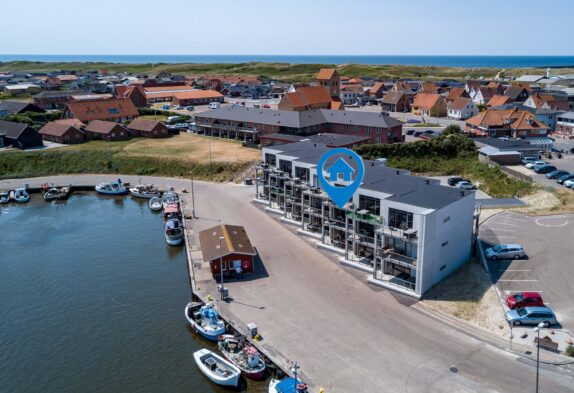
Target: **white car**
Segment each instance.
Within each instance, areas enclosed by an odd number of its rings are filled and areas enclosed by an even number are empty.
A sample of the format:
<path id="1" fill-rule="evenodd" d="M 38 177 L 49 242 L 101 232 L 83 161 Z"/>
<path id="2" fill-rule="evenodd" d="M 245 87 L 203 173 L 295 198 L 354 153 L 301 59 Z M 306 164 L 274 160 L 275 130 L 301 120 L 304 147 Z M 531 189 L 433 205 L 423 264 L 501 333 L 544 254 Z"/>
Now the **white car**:
<path id="1" fill-rule="evenodd" d="M 572 187 L 574 184 L 574 179 L 572 179 L 564 181 L 563 185 L 568 188 L 572 188 Z"/>
<path id="2" fill-rule="evenodd" d="M 526 168 L 531 169 L 532 169 L 536 166 L 541 166 L 549 164 L 545 161 L 539 160 L 538 161 L 530 162 L 525 165 Z"/>

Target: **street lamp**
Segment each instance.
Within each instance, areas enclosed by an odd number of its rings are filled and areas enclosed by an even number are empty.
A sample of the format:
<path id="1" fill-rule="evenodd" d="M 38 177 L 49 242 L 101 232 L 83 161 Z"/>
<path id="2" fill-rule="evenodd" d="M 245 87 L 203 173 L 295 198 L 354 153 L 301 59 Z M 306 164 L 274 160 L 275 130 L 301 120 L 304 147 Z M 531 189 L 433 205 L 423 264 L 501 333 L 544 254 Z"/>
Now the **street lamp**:
<path id="1" fill-rule="evenodd" d="M 537 333 L 537 356 L 536 377 L 536 393 L 538 393 L 539 389 L 539 363 L 540 343 L 540 329 L 542 329 L 546 325 L 542 322 L 536 326 L 533 330 Z"/>
<path id="2" fill-rule="evenodd" d="M 220 261 L 220 296 L 221 300 L 224 300 L 223 291 L 224 288 L 223 283 L 223 261 L 222 259 L 223 253 L 221 245 L 221 241 L 225 239 L 222 235 L 220 238 L 219 236 L 219 241 Z"/>

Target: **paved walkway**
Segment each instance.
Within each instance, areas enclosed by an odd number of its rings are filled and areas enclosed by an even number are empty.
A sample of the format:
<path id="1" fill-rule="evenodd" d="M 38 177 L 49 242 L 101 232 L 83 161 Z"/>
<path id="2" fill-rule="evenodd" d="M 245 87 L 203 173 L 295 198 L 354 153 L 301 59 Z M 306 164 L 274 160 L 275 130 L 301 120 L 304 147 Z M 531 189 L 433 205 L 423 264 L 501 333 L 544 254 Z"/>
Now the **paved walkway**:
<path id="1" fill-rule="evenodd" d="M 198 219 L 194 221 L 194 229 L 198 230 L 220 223 L 239 224 L 245 227 L 263 262 L 259 275 L 227 284 L 233 301 L 221 307 L 240 323 L 253 322 L 257 324 L 266 344 L 280 352 L 285 359 L 297 360 L 302 367 L 302 376 L 315 387 L 322 386 L 329 392 L 501 392 L 532 391 L 535 378 L 535 363 L 498 349 L 422 313 L 414 307 L 412 299 L 370 286 L 364 282 L 364 273 L 340 266 L 334 254 L 318 250 L 313 240 L 296 235 L 295 228 L 279 222 L 278 217 L 264 212 L 261 206 L 250 202 L 254 192 L 253 187 L 195 182 L 195 202 Z M 574 380 L 571 373 L 559 367 L 542 365 L 540 385 L 543 392 L 574 392 Z M 46 182 L 74 183 L 92 181 L 93 185 L 100 176 L 74 176 L 25 181 L 30 185 Z M 178 189 L 191 187 L 187 180 L 170 180 L 142 177 L 142 181 L 155 183 L 160 186 L 172 185 Z M 121 177 L 125 181 L 137 181 L 136 177 Z M 184 194 L 188 203 L 191 194 Z"/>

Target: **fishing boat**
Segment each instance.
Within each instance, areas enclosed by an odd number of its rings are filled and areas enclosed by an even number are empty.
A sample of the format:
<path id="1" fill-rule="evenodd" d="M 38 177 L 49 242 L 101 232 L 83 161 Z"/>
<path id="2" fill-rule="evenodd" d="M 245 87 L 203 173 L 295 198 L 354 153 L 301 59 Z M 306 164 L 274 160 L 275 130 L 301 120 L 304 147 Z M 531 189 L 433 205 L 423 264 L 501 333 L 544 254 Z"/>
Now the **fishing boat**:
<path id="1" fill-rule="evenodd" d="M 13 199 L 18 203 L 25 203 L 29 202 L 30 198 L 30 197 L 28 193 L 25 188 L 19 188 L 15 190 L 14 189 Z"/>
<path id="2" fill-rule="evenodd" d="M 43 195 L 44 200 L 49 201 L 60 200 L 64 200 L 68 198 L 71 192 L 71 186 L 69 187 L 53 187 L 46 190 Z"/>
<path id="3" fill-rule="evenodd" d="M 149 200 L 148 204 L 151 210 L 154 211 L 161 211 L 163 207 L 162 201 L 161 198 L 157 197 L 153 197 Z"/>
<path id="4" fill-rule="evenodd" d="M 228 386 L 237 387 L 239 383 L 239 379 L 241 372 L 238 368 L 217 354 L 207 349 L 201 349 L 193 353 L 195 362 L 202 373 L 214 383 L 223 386 Z"/>
<path id="5" fill-rule="evenodd" d="M 182 219 L 182 214 L 180 208 L 178 204 L 173 204 L 173 203 L 166 206 L 164 206 L 163 213 L 164 222 L 175 219 L 181 221 Z"/>
<path id="6" fill-rule="evenodd" d="M 113 181 L 109 183 L 101 183 L 95 186 L 96 192 L 106 195 L 124 195 L 128 193 L 128 190 L 125 188 L 120 179 L 116 180 L 118 181 Z"/>
<path id="7" fill-rule="evenodd" d="M 200 335 L 209 340 L 216 342 L 219 336 L 225 333 L 225 323 L 220 317 L 212 302 L 206 304 L 190 302 L 187 305 L 185 309 L 185 314 L 188 321 L 191 325 L 193 329 L 197 331 Z"/>
<path id="8" fill-rule="evenodd" d="M 165 224 L 165 234 L 166 242 L 170 245 L 175 246 L 179 245 L 183 242 L 184 234 L 183 225 L 179 220 L 175 219 L 169 219 Z"/>
<path id="9" fill-rule="evenodd" d="M 219 337 L 218 346 L 224 357 L 233 364 L 240 369 L 242 374 L 246 377 L 255 380 L 265 380 L 267 368 L 257 349 L 252 345 L 246 342 L 243 337 L 238 338 L 232 335 L 221 335 Z"/>
<path id="10" fill-rule="evenodd" d="M 10 202 L 10 193 L 8 192 L 1 192 L 0 195 L 0 204 L 6 204 Z"/>
<path id="11" fill-rule="evenodd" d="M 172 189 L 170 189 L 170 190 L 164 193 L 162 197 L 162 201 L 164 209 L 165 208 L 171 204 L 179 204 L 180 200 L 179 199 L 179 195 Z"/>
<path id="12" fill-rule="evenodd" d="M 280 380 L 272 379 L 270 382 L 268 392 L 271 393 L 308 393 L 308 386 L 295 378 L 290 377 Z"/>
<path id="13" fill-rule="evenodd" d="M 151 199 L 152 198 L 161 196 L 161 194 L 157 187 L 152 184 L 146 185 L 140 184 L 136 186 L 129 188 L 129 191 L 132 196 L 139 198 Z"/>

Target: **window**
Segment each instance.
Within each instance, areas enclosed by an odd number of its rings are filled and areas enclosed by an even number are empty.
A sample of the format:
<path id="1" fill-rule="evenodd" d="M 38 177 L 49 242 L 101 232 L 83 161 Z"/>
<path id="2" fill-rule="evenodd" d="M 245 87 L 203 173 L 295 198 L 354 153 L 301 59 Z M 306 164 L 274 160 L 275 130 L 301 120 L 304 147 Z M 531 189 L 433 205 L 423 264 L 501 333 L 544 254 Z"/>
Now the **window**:
<path id="1" fill-rule="evenodd" d="M 450 216 L 448 216 L 443 219 L 443 223 L 445 223 L 449 221 L 450 220 Z"/>
<path id="2" fill-rule="evenodd" d="M 413 225 L 413 213 L 408 212 L 396 209 L 390 208 L 389 211 L 389 226 L 394 228 L 405 229 L 412 229 Z"/>
<path id="3" fill-rule="evenodd" d="M 361 195 L 359 195 L 359 210 L 364 210 L 362 209 L 368 210 L 371 214 L 380 215 L 380 199 L 372 197 Z"/>
<path id="4" fill-rule="evenodd" d="M 442 243 L 441 247 L 446 247 L 444 246 L 448 245 L 448 241 L 446 241 Z"/>

